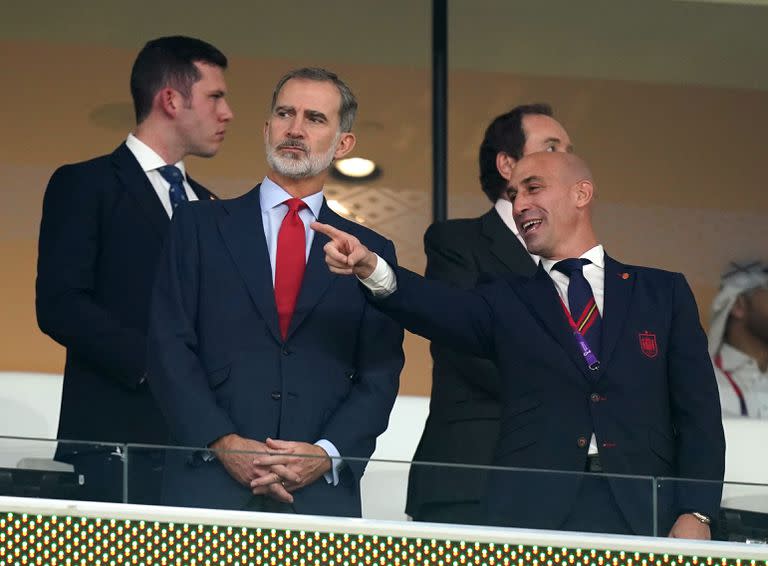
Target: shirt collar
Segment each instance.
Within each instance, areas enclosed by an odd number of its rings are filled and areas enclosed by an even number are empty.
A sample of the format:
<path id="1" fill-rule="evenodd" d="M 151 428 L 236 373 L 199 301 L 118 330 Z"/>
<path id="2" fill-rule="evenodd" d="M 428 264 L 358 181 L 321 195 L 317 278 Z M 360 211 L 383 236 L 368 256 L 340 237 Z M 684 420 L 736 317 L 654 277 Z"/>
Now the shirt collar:
<path id="1" fill-rule="evenodd" d="M 719 353 L 723 370 L 730 372 L 737 371 L 753 362 L 752 358 L 743 352 L 726 343 L 722 343 Z"/>
<path id="2" fill-rule="evenodd" d="M 494 207 L 504 223 L 517 237 L 519 233 L 518 229 L 514 221 L 514 212 L 513 214 L 514 207 L 511 202 L 503 198 L 500 198 L 495 201 Z"/>
<path id="3" fill-rule="evenodd" d="M 260 203 L 262 211 L 266 211 L 272 209 L 293 197 L 277 184 L 268 177 L 265 177 L 261 183 L 260 194 Z M 301 199 L 308 207 L 311 211 L 315 218 L 319 218 L 319 214 L 323 203 L 323 192 L 321 190 L 316 193 L 307 196 Z"/>
<path id="4" fill-rule="evenodd" d="M 126 145 L 135 157 L 145 173 L 166 165 L 165 161 L 150 147 L 139 139 L 130 132 L 126 140 Z M 179 161 L 173 165 L 179 168 L 183 176 L 186 178 L 186 173 L 183 161 Z"/>
<path id="5" fill-rule="evenodd" d="M 604 269 L 604 249 L 602 245 L 598 244 L 584 253 L 579 257 L 587 259 L 593 264 L 601 269 Z M 549 275 L 553 267 L 559 260 L 554 260 L 545 258 L 541 258 L 541 264 Z"/>

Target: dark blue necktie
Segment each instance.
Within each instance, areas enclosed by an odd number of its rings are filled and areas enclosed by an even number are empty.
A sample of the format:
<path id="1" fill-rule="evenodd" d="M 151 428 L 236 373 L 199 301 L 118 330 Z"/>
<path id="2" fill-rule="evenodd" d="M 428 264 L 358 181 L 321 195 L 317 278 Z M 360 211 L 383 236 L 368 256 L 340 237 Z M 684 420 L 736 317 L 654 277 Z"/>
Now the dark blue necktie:
<path id="1" fill-rule="evenodd" d="M 569 277 L 568 294 L 569 310 L 577 328 L 587 341 L 592 351 L 599 355 L 601 342 L 601 317 L 595 301 L 591 287 L 583 274 L 583 265 L 591 263 L 588 259 L 580 258 L 570 258 L 558 262 L 552 267 Z"/>
<path id="2" fill-rule="evenodd" d="M 188 200 L 183 183 L 184 177 L 180 169 L 174 165 L 165 165 L 157 169 L 170 186 L 169 194 L 172 209 L 175 210 L 182 202 L 186 202 Z"/>

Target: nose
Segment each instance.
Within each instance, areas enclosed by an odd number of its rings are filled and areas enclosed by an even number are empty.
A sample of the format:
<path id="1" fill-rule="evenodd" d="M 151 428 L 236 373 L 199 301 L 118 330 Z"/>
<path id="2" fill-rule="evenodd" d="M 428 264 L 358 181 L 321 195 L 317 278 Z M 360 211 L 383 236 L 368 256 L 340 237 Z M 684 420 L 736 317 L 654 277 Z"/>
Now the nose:
<path id="1" fill-rule="evenodd" d="M 304 133 L 303 124 L 304 124 L 302 116 L 298 113 L 289 120 L 288 127 L 286 133 L 287 136 L 293 138 L 304 138 Z"/>
<path id="2" fill-rule="evenodd" d="M 530 207 L 530 202 L 523 194 L 519 193 L 515 197 L 513 203 L 513 217 L 517 218 L 527 211 Z"/>
<path id="3" fill-rule="evenodd" d="M 229 122 L 234 118 L 234 114 L 231 108 L 226 99 L 222 99 L 222 105 L 220 115 L 220 120 L 223 122 Z"/>

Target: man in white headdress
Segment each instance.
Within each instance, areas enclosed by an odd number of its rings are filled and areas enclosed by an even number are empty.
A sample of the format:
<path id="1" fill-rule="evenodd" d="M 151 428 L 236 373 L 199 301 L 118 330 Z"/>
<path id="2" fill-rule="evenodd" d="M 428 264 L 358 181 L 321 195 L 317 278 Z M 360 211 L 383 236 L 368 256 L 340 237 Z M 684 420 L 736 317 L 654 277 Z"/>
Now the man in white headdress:
<path id="1" fill-rule="evenodd" d="M 722 277 L 720 291 L 713 301 L 710 327 L 708 335 L 709 352 L 713 360 L 719 389 L 723 415 L 729 417 L 744 417 L 768 419 L 768 268 L 762 262 L 754 262 L 745 266 L 734 265 L 735 269 Z"/>

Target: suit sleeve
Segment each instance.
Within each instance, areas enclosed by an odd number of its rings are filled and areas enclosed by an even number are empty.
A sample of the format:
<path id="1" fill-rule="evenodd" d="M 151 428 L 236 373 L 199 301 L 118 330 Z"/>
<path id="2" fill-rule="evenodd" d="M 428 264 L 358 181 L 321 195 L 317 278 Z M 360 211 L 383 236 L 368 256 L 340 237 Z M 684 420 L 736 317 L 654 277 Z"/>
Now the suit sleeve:
<path id="1" fill-rule="evenodd" d="M 374 451 L 376 438 L 387 429 L 390 413 L 398 391 L 400 373 L 404 364 L 404 356 L 402 347 L 403 331 L 402 326 L 375 308 L 366 301 L 359 329 L 359 336 L 356 357 L 356 372 L 353 386 L 347 397 L 331 417 L 322 434 L 334 444 L 342 456 L 362 458 L 369 458 Z M 384 249 L 379 253 L 391 266 L 396 263 L 393 243 L 387 241 Z M 353 462 L 348 464 L 359 482 L 365 467 L 365 462 Z"/>
<path id="2" fill-rule="evenodd" d="M 200 265 L 198 244 L 199 240 L 198 229 L 193 206 L 182 206 L 175 211 L 167 241 L 161 256 L 153 292 L 148 341 L 148 381 L 175 439 L 184 446 L 205 447 L 224 435 L 236 432 L 236 428 L 225 411 L 218 406 L 208 382 L 207 375 L 198 357 L 198 338 L 196 333 L 197 305 Z"/>
<path id="3" fill-rule="evenodd" d="M 722 482 L 724 476 L 725 446 L 718 391 L 712 365 L 707 352 L 706 336 L 701 326 L 694 297 L 682 274 L 675 274 L 674 289 L 674 302 L 668 368 L 670 383 L 672 414 L 676 434 L 678 473 L 679 478 L 692 478 Z M 684 481 L 678 482 L 677 501 L 680 512 L 697 511 L 716 517 L 722 491 L 722 483 L 710 484 Z"/>
<path id="4" fill-rule="evenodd" d="M 493 329 L 493 296 L 496 289 L 491 285 L 482 285 L 471 291 L 458 289 L 440 281 L 426 279 L 404 268 L 398 267 L 394 270 L 396 275 L 397 290 L 384 298 L 377 298 L 366 292 L 370 302 L 412 332 L 425 338 L 466 353 L 491 359 L 495 356 Z"/>
<path id="5" fill-rule="evenodd" d="M 427 262 L 425 274 L 427 278 L 440 280 L 452 284 L 461 289 L 472 289 L 478 284 L 479 272 L 476 262 L 471 256 L 471 251 L 460 245 L 460 235 L 452 234 L 440 229 L 440 224 L 434 224 L 425 232 L 424 245 Z M 500 379 L 495 364 L 489 360 L 460 353 L 435 342 L 432 346 L 433 356 L 438 357 L 458 370 L 466 381 L 496 397 L 500 393 Z"/>
<path id="6" fill-rule="evenodd" d="M 102 248 L 102 217 L 105 204 L 100 190 L 93 190 L 97 180 L 87 178 L 82 168 L 67 166 L 59 169 L 54 173 L 45 192 L 39 241 L 38 270 L 36 284 L 36 313 L 39 326 L 43 332 L 99 370 L 105 378 L 118 382 L 129 388 L 136 387 L 145 374 L 146 340 L 143 332 L 125 326 L 98 303 L 96 295 L 97 267 Z"/>

